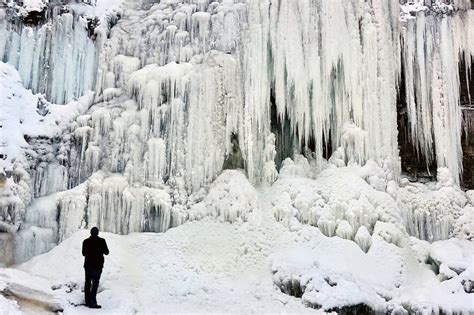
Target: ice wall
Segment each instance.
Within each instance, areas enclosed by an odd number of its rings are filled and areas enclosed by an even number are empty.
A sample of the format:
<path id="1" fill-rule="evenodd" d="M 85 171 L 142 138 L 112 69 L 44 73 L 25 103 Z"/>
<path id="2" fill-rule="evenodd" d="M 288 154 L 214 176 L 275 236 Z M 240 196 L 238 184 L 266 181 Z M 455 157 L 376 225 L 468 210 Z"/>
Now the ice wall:
<path id="1" fill-rule="evenodd" d="M 44 25 L 32 27 L 10 23 L 4 18 L 0 24 L 0 56 L 3 61 L 12 64 L 19 72 L 26 88 L 30 89 L 34 92 L 45 94 L 51 102 L 63 104 L 83 95 L 87 91 L 93 89 L 95 81 L 96 57 L 95 43 L 87 35 L 87 20 L 69 13 L 65 13 L 54 17 Z"/>
<path id="2" fill-rule="evenodd" d="M 414 145 L 419 155 L 429 161 L 436 160 L 438 167 L 447 167 L 454 175 L 462 173 L 462 153 L 461 140 L 462 116 L 460 104 L 460 81 L 459 67 L 460 59 L 469 60 L 474 56 L 474 38 L 471 30 L 474 28 L 474 15 L 472 11 L 455 12 L 453 8 L 449 9 L 447 14 L 439 14 L 439 12 L 427 10 L 418 10 L 413 16 L 407 17 L 402 29 L 403 48 L 402 52 L 405 81 L 406 100 L 410 134 Z M 460 176 L 455 176 L 457 184 Z"/>
<path id="3" fill-rule="evenodd" d="M 56 1 L 49 3 L 41 1 L 22 1 L 20 6 L 17 1 L 4 1 L 4 8 L 0 8 L 0 60 L 14 66 L 19 72 L 25 87 L 36 93 L 44 94 L 50 102 L 58 104 L 65 104 L 95 88 L 98 54 L 111 24 L 115 22 L 120 13 L 113 4 L 107 9 L 99 7 L 93 13 L 95 1 Z"/>

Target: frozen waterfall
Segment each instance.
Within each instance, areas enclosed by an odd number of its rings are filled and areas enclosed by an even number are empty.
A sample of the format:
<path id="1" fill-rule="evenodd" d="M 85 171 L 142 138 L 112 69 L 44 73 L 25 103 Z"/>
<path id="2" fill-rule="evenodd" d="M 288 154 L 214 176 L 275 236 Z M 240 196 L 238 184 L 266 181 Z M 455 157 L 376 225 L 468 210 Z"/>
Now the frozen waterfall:
<path id="1" fill-rule="evenodd" d="M 304 153 L 317 173 L 329 167 L 365 165 L 369 160 L 383 168 L 382 184 L 372 183 L 370 177 L 365 191 L 383 191 L 385 197 L 368 198 L 360 192 L 354 202 L 328 204 L 320 209 L 295 205 L 300 221 L 318 226 L 328 234 L 355 240 L 368 251 L 367 232 L 385 234 L 397 229 L 392 236 L 397 244 L 399 230 L 430 240 L 447 238 L 453 229 L 450 215 L 443 213 L 443 227 L 437 226 L 437 217 L 416 213 L 417 209 L 387 199 L 389 194 L 396 199 L 397 193 L 389 190 L 397 185 L 401 173 L 397 118 L 397 103 L 403 86 L 411 142 L 422 159 L 436 161 L 438 167 L 452 174 L 457 188 L 462 170 L 460 84 L 459 61 L 474 57 L 474 16 L 469 0 L 459 0 L 426 6 L 422 2 L 343 0 L 319 1 L 249 0 L 187 1 L 124 1 L 121 8 L 94 16 L 94 5 L 52 3 L 41 9 L 46 15 L 36 26 L 26 23 L 22 14 L 15 11 L 15 2 L 5 1 L 0 10 L 0 58 L 18 71 L 24 88 L 45 96 L 31 96 L 39 125 L 56 123 L 58 130 L 55 135 L 24 132 L 26 144 L 0 163 L 0 230 L 16 236 L 15 259 L 21 261 L 47 250 L 79 229 L 96 225 L 102 230 L 123 234 L 142 231 L 161 232 L 207 213 L 196 204 L 204 204 L 212 182 L 222 173 L 226 159 L 237 152 L 250 182 L 255 185 L 272 185 L 279 176 L 275 161 L 277 151 L 291 152 L 289 159 Z M 285 124 L 292 136 L 290 143 L 279 143 L 272 126 Z M 71 107 L 71 101 L 80 102 L 69 121 L 61 124 L 60 104 Z M 236 213 L 220 215 L 230 221 L 245 220 L 245 213 Z M 284 220 L 289 213 L 275 209 L 277 219 Z M 285 162 L 287 171 L 302 174 L 298 169 Z M 403 224 L 407 218 L 418 223 L 405 228 Z M 407 193 L 399 199 L 413 200 Z M 378 219 L 392 225 L 375 224 Z"/>

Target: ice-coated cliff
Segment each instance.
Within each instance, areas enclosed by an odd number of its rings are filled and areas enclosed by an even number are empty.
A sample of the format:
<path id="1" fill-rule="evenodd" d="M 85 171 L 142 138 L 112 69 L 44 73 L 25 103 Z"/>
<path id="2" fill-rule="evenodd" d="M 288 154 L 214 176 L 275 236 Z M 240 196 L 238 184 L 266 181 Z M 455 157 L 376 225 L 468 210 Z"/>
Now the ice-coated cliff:
<path id="1" fill-rule="evenodd" d="M 100 1 L 96 3 L 48 1 L 4 1 L 0 11 L 1 104 L 0 125 L 0 242 L 5 250 L 5 262 L 22 261 L 50 249 L 79 229 L 96 225 L 106 231 L 122 234 L 134 232 L 163 232 L 182 223 L 207 216 L 223 218 L 228 221 L 244 220 L 253 206 L 215 205 L 216 200 L 239 198 L 228 194 L 242 179 L 219 178 L 224 169 L 242 169 L 252 185 L 273 185 L 280 192 L 274 202 L 275 218 L 290 225 L 293 219 L 318 227 L 326 235 L 355 240 L 365 251 L 371 246 L 367 235 L 378 234 L 401 247 L 404 234 L 432 241 L 464 234 L 468 200 L 458 186 L 462 167 L 459 61 L 472 59 L 474 47 L 474 15 L 469 1 L 408 2 L 347 0 L 323 1 L 242 0 L 202 1 Z M 408 114 L 407 130 L 421 160 L 437 162 L 439 182 L 427 185 L 409 184 L 401 178 L 397 116 L 401 107 Z M 229 187 L 225 192 L 207 195 L 215 181 Z M 341 176 L 332 168 L 342 168 Z M 351 190 L 346 197 L 337 196 Z"/>

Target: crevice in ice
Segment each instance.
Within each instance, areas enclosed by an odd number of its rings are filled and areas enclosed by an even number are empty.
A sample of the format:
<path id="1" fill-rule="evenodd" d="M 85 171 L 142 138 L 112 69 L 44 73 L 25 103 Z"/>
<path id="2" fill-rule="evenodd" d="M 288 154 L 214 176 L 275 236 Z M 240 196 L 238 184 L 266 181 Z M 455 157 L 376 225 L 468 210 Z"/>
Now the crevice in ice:
<path id="1" fill-rule="evenodd" d="M 291 123 L 288 115 L 286 112 L 283 116 L 278 113 L 275 101 L 275 97 L 272 91 L 270 101 L 271 105 L 270 110 L 271 131 L 275 136 L 275 145 L 276 155 L 274 159 L 277 171 L 281 170 L 282 162 L 287 158 L 292 158 L 293 160 L 295 147 L 295 137 L 293 132 L 291 128 Z"/>
<path id="2" fill-rule="evenodd" d="M 471 56 L 470 60 L 466 55 L 461 59 L 460 70 L 460 90 L 463 120 L 462 137 L 461 144 L 462 142 L 463 160 L 463 176 L 461 185 L 466 188 L 474 188 L 474 137 L 472 136 L 474 132 L 474 58 Z"/>
<path id="3" fill-rule="evenodd" d="M 406 80 L 404 63 L 402 61 L 401 80 L 402 84 L 399 85 L 397 99 L 397 112 L 398 134 L 399 155 L 401 160 L 401 172 L 412 181 L 419 181 L 423 182 L 436 180 L 436 170 L 437 168 L 436 157 L 432 157 L 431 160 L 423 156 L 420 152 L 416 143 L 410 133 L 410 125 L 405 84 L 402 83 Z"/>
<path id="4" fill-rule="evenodd" d="M 243 155 L 239 142 L 239 138 L 238 134 L 234 133 L 232 133 L 230 142 L 232 147 L 224 163 L 223 170 L 230 169 L 245 169 L 245 161 L 243 157 Z"/>
<path id="5" fill-rule="evenodd" d="M 385 312 L 377 312 L 367 305 L 365 304 L 358 304 L 356 305 L 344 306 L 339 308 L 335 308 L 327 310 L 327 312 L 332 313 L 330 312 L 335 312 L 340 315 L 354 315 L 363 314 L 370 315 L 381 314 L 385 314 Z"/>
<path id="6" fill-rule="evenodd" d="M 25 15 L 22 18 L 22 23 L 27 26 L 36 26 L 44 24 L 46 21 L 46 8 L 45 8 L 41 11 L 30 11 Z"/>
<path id="7" fill-rule="evenodd" d="M 473 69 L 474 63 L 474 56 L 461 55 L 460 60 L 459 66 L 460 86 L 460 100 L 461 106 L 474 107 L 474 67 Z"/>

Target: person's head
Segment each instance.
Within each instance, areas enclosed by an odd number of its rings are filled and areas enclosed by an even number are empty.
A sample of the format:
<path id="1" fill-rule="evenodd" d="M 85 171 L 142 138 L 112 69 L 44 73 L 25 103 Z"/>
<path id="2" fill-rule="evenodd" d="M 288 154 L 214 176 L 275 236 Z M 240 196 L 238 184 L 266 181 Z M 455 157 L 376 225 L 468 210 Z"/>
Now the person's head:
<path id="1" fill-rule="evenodd" d="M 99 232 L 99 229 L 96 227 L 94 227 L 90 230 L 90 234 L 93 236 L 98 236 Z"/>

